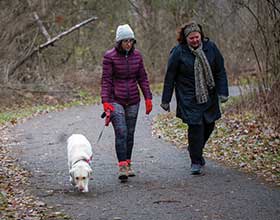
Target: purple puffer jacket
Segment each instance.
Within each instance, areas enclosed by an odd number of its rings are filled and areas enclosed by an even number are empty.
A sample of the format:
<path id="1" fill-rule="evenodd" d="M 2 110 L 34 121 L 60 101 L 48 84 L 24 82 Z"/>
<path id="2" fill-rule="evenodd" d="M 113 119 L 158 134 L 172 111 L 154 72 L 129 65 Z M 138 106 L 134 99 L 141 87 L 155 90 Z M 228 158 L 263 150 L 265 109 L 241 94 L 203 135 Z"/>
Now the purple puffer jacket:
<path id="1" fill-rule="evenodd" d="M 140 102 L 140 97 L 139 90 L 137 85 L 138 83 L 140 87 L 145 99 L 152 99 L 152 95 L 149 87 L 149 83 L 145 69 L 143 64 L 143 60 L 140 52 L 136 49 L 133 50 L 127 55 L 118 52 L 116 48 L 113 48 L 105 53 L 103 60 L 103 69 L 102 80 L 101 93 L 102 103 L 107 102 L 116 102 L 123 105 L 132 105 Z"/>

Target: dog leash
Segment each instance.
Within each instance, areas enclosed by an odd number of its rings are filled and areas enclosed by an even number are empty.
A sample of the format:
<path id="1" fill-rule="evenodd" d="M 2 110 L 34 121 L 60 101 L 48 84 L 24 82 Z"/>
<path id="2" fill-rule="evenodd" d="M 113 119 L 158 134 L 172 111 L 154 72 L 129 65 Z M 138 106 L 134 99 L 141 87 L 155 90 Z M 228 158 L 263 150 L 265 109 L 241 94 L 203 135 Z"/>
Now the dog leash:
<path id="1" fill-rule="evenodd" d="M 110 121 L 110 111 L 106 111 L 108 112 L 103 112 L 101 116 L 101 118 L 105 118 L 105 124 L 102 129 L 99 135 L 97 140 L 96 145 L 98 144 L 103 134 L 105 127 L 109 125 Z"/>
<path id="2" fill-rule="evenodd" d="M 110 113 L 109 111 L 107 112 L 103 112 L 101 116 L 101 118 L 105 118 L 106 116 L 105 123 L 105 124 L 102 129 L 98 137 L 96 144 L 97 145 L 101 139 L 102 136 L 104 131 L 105 127 L 109 125 L 110 121 Z M 145 121 L 146 121 L 151 124 L 152 124 L 152 119 L 148 116 L 150 115 L 145 115 Z"/>
<path id="3" fill-rule="evenodd" d="M 98 144 L 103 134 L 103 132 L 106 126 L 104 125 L 99 135 L 97 140 L 96 145 Z"/>

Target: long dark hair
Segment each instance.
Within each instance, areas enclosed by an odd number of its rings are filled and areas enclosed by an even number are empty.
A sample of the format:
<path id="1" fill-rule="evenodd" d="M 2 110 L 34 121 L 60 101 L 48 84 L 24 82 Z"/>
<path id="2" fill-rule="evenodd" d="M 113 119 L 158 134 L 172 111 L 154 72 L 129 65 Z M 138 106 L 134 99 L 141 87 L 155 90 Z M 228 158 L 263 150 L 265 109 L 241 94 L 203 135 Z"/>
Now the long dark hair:
<path id="1" fill-rule="evenodd" d="M 191 22 L 188 22 L 182 25 L 181 27 L 177 28 L 177 34 L 176 38 L 179 43 L 182 44 L 187 44 L 186 38 L 184 32 L 185 28 L 189 26 L 195 22 L 193 21 L 189 21 Z M 201 31 L 200 30 L 201 35 L 201 39 L 202 41 L 206 39 L 205 38 L 202 28 L 203 27 L 199 24 L 197 24 L 199 27 Z"/>

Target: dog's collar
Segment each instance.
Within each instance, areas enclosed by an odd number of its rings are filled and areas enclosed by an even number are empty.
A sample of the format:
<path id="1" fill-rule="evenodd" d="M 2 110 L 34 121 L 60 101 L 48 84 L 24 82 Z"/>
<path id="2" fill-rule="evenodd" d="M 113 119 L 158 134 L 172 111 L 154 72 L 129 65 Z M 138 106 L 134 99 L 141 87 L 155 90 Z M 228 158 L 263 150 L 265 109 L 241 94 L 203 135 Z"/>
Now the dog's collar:
<path id="1" fill-rule="evenodd" d="M 83 158 L 76 161 L 72 164 L 72 167 L 80 161 L 84 161 L 89 164 L 90 164 L 90 163 L 92 160 L 92 156 L 88 159 Z"/>

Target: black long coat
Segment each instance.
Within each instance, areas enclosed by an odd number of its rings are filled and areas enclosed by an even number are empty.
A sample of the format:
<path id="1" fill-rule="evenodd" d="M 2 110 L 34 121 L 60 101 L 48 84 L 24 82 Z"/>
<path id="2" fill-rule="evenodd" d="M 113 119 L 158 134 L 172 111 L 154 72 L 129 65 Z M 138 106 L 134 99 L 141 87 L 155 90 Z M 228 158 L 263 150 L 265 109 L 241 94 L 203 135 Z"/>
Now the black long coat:
<path id="1" fill-rule="evenodd" d="M 221 117 L 220 107 L 219 106 L 218 95 L 228 96 L 228 86 L 227 75 L 224 66 L 224 59 L 216 45 L 212 41 L 208 40 L 203 42 L 203 50 L 211 67 L 215 84 L 215 88 L 209 91 L 209 97 L 207 103 L 199 104 L 197 103 L 195 93 L 195 88 L 194 65 L 195 57 L 190 50 L 187 45 L 179 44 L 172 49 L 168 62 L 163 91 L 162 96 L 162 103 L 170 103 L 174 88 L 175 88 L 176 99 L 177 103 L 176 116 L 182 119 L 183 122 L 189 124 L 201 124 L 204 118 L 207 123 L 213 122 Z"/>

